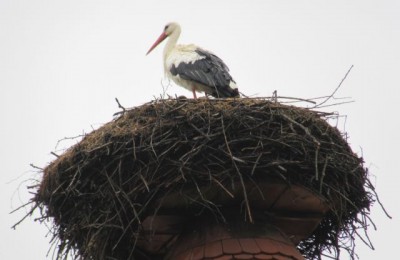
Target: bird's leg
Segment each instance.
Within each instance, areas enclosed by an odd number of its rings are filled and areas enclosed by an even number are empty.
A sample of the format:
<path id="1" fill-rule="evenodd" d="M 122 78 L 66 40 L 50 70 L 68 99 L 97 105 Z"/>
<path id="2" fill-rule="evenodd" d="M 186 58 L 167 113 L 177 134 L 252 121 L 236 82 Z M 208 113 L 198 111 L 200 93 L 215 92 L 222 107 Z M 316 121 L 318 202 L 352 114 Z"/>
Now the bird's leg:
<path id="1" fill-rule="evenodd" d="M 194 99 L 197 99 L 196 92 L 195 93 L 195 89 L 193 86 L 192 90 Z"/>

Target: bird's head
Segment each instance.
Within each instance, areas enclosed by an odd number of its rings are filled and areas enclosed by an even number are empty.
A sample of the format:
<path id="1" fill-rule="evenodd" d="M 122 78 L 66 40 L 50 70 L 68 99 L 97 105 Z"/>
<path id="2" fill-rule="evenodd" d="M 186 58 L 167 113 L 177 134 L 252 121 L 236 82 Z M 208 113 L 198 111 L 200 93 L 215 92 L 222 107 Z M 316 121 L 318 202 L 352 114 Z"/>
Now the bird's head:
<path id="1" fill-rule="evenodd" d="M 176 34 L 180 34 L 181 29 L 179 24 L 174 22 L 173 22 L 166 24 L 162 33 L 156 41 L 151 47 L 146 54 L 147 55 L 163 41 L 172 34 L 174 33 Z"/>
<path id="2" fill-rule="evenodd" d="M 163 33 L 167 35 L 167 36 L 171 35 L 174 31 L 179 30 L 180 32 L 180 25 L 178 23 L 174 22 L 171 22 L 166 25 L 165 25 Z"/>

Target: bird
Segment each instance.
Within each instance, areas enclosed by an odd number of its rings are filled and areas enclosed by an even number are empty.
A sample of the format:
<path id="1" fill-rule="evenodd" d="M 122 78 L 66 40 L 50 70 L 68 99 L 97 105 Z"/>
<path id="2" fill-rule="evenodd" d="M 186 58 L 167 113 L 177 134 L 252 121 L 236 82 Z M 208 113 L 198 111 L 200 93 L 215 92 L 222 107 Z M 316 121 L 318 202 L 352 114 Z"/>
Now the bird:
<path id="1" fill-rule="evenodd" d="M 192 91 L 194 99 L 197 99 L 196 92 L 203 92 L 216 98 L 234 98 L 239 97 L 239 90 L 235 82 L 229 72 L 228 66 L 217 56 L 213 53 L 197 46 L 193 44 L 185 45 L 176 44 L 181 33 L 181 27 L 177 22 L 172 22 L 167 24 L 159 37 L 150 48 L 146 54 L 147 55 L 167 38 L 169 38 L 164 48 L 163 55 L 164 70 L 167 77 L 171 79 L 178 85 Z"/>

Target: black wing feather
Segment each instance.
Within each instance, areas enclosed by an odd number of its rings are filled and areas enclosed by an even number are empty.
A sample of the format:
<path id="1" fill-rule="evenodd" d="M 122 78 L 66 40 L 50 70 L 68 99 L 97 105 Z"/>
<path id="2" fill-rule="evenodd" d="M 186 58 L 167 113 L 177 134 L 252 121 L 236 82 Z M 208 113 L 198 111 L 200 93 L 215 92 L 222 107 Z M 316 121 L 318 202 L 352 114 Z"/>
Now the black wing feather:
<path id="1" fill-rule="evenodd" d="M 193 81 L 209 87 L 210 87 L 209 94 L 215 97 L 235 97 L 239 96 L 238 89 L 232 89 L 229 85 L 231 81 L 235 82 L 229 73 L 229 69 L 225 63 L 217 56 L 207 51 L 206 51 L 199 48 L 195 50 L 202 58 L 192 63 L 180 63 L 178 66 L 172 65 L 170 71 L 174 76 L 178 75 L 184 79 Z"/>

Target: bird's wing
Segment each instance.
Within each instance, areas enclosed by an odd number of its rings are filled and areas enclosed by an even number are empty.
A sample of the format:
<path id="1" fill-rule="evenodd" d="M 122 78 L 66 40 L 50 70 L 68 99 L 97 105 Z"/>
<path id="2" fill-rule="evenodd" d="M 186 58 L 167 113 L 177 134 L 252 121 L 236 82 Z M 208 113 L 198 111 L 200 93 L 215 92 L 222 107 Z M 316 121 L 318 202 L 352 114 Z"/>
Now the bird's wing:
<path id="1" fill-rule="evenodd" d="M 219 57 L 212 53 L 197 47 L 196 49 L 190 50 L 193 53 L 190 55 L 192 59 L 186 59 L 189 55 L 182 53 L 182 60 L 175 60 L 169 68 L 172 75 L 181 77 L 183 79 L 193 81 L 209 87 L 208 93 L 215 97 L 234 97 L 238 96 L 238 91 L 235 82 L 229 73 L 229 69 L 227 66 Z M 180 52 L 185 52 L 184 50 L 180 50 Z"/>

